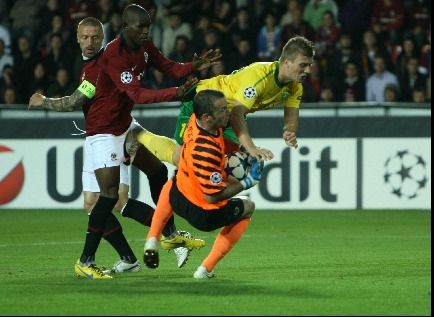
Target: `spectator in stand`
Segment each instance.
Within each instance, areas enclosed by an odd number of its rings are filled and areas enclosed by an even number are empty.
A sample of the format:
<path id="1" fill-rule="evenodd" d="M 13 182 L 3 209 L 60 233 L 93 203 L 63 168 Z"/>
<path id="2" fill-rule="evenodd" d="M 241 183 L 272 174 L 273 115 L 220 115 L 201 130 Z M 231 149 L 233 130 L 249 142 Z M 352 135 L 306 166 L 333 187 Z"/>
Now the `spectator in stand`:
<path id="1" fill-rule="evenodd" d="M 418 47 L 420 47 L 424 44 L 427 34 L 427 30 L 430 29 L 431 19 L 431 1 L 427 0 L 411 0 L 413 1 L 408 1 L 409 5 L 408 11 L 409 19 L 408 24 L 407 22 L 408 27 L 405 31 L 404 36 L 411 36 L 415 38 Z"/>
<path id="2" fill-rule="evenodd" d="M 265 14 L 264 23 L 260 29 L 258 36 L 257 43 L 257 54 L 260 61 L 272 61 L 278 59 L 280 54 L 281 28 L 277 23 L 276 18 L 271 11 Z"/>
<path id="3" fill-rule="evenodd" d="M 339 9 L 338 20 L 340 24 L 341 29 L 353 36 L 354 44 L 357 48 L 359 48 L 361 41 L 360 35 L 369 28 L 373 5 L 373 0 L 346 0 L 341 2 Z"/>
<path id="4" fill-rule="evenodd" d="M 163 29 L 162 45 L 161 49 L 164 54 L 168 56 L 173 51 L 175 44 L 175 40 L 177 36 L 182 35 L 186 36 L 190 41 L 192 38 L 192 29 L 190 25 L 182 20 L 180 13 L 176 11 L 171 11 L 170 16 L 170 23 L 169 27 Z"/>
<path id="5" fill-rule="evenodd" d="M 9 65 L 6 65 L 3 69 L 2 75 L 0 78 L 0 89 L 2 93 L 4 91 L 3 90 L 7 88 L 11 88 L 15 90 L 17 90 L 20 88 L 19 83 L 15 75 L 13 67 Z"/>
<path id="6" fill-rule="evenodd" d="M 202 15 L 204 16 L 198 16 L 197 21 L 194 27 L 193 34 L 192 46 L 193 51 L 198 52 L 202 51 L 205 46 L 205 36 L 208 31 L 212 28 L 211 20 L 208 16 Z"/>
<path id="7" fill-rule="evenodd" d="M 223 32 L 227 32 L 227 27 L 232 23 L 233 17 L 232 13 L 237 11 L 236 10 L 236 5 L 234 1 L 230 0 L 222 0 L 218 1 L 214 1 L 214 12 L 213 19 L 216 27 Z"/>
<path id="8" fill-rule="evenodd" d="M 301 6 L 299 0 L 287 0 L 286 5 L 286 10 L 284 14 L 282 16 L 280 20 L 280 25 L 282 28 L 286 25 L 291 23 L 292 21 L 293 10 L 297 9 L 301 10 Z"/>
<path id="9" fill-rule="evenodd" d="M 65 68 L 70 74 L 71 70 L 71 61 L 73 58 L 63 43 L 62 36 L 58 33 L 53 33 L 50 38 L 50 45 L 48 51 L 48 53 L 44 59 L 44 64 L 49 80 L 53 80 L 57 75 L 57 70 L 61 68 Z"/>
<path id="10" fill-rule="evenodd" d="M 47 90 L 47 97 L 53 97 L 58 98 L 71 95 L 74 91 L 74 87 L 70 81 L 69 77 L 70 77 L 67 69 L 63 68 L 59 68 L 56 73 L 56 80 L 52 83 L 49 86 Z"/>
<path id="11" fill-rule="evenodd" d="M 211 28 L 206 32 L 204 40 L 205 42 L 205 46 L 201 51 L 202 54 L 210 50 L 215 50 L 220 49 L 221 52 L 223 46 L 221 40 L 222 35 L 221 32 L 214 28 Z M 200 71 L 200 74 L 199 78 L 202 79 L 209 78 L 211 73 L 211 68 L 210 68 Z"/>
<path id="12" fill-rule="evenodd" d="M 334 0 L 310 0 L 304 8 L 303 15 L 303 19 L 310 24 L 310 25 L 315 31 L 318 30 L 321 25 L 322 17 L 324 12 L 328 11 L 332 12 L 335 19 L 337 18 L 338 14 L 338 7 Z"/>
<path id="13" fill-rule="evenodd" d="M 17 93 L 15 89 L 10 87 L 4 89 L 2 96 L 2 101 L 0 102 L 6 105 L 11 105 L 21 103 L 21 102 L 17 100 Z"/>
<path id="14" fill-rule="evenodd" d="M 115 4 L 114 0 L 99 0 L 97 1 L 96 12 L 96 16 L 101 22 L 104 26 L 105 23 L 109 23 L 111 17 L 114 12 L 118 12 Z"/>
<path id="15" fill-rule="evenodd" d="M 150 33 L 150 37 L 157 48 L 161 48 L 162 44 L 162 34 L 163 30 L 160 24 L 158 23 L 153 23 L 151 26 Z M 147 5 L 149 9 L 148 10 L 149 13 L 152 20 L 156 20 L 157 13 L 158 11 L 158 7 L 154 4 L 153 4 L 153 0 L 149 0 L 152 4 Z M 146 8 L 146 5 L 142 7 Z"/>
<path id="16" fill-rule="evenodd" d="M 230 39 L 230 43 L 229 43 L 228 47 L 235 49 L 238 45 L 238 44 L 241 39 L 245 39 L 249 42 L 252 49 L 256 51 L 256 36 L 257 32 L 256 31 L 256 23 L 251 19 L 249 11 L 247 7 L 238 7 L 235 19 L 229 28 L 227 34 Z M 252 47 L 253 44 L 255 47 Z"/>
<path id="17" fill-rule="evenodd" d="M 423 87 L 417 87 L 413 90 L 412 97 L 412 101 L 416 103 L 426 103 L 427 101 L 425 90 Z"/>
<path id="18" fill-rule="evenodd" d="M 11 54 L 11 38 L 10 33 L 7 27 L 2 25 L 0 22 L 0 40 L 3 40 L 5 48 L 5 52 L 8 54 Z"/>
<path id="19" fill-rule="evenodd" d="M 336 24 L 333 14 L 331 11 L 328 10 L 323 13 L 322 20 L 320 27 L 317 29 L 315 39 L 316 57 L 320 59 L 324 59 L 326 64 L 329 57 L 333 52 L 334 46 L 338 39 L 338 36 L 341 30 Z"/>
<path id="20" fill-rule="evenodd" d="M 237 44 L 237 48 L 235 52 L 230 53 L 225 59 L 225 63 L 227 67 L 226 71 L 231 72 L 242 67 L 249 65 L 256 60 L 256 56 L 254 52 L 251 47 L 250 42 L 244 38 L 240 38 Z"/>
<path id="21" fill-rule="evenodd" d="M 396 102 L 400 101 L 398 87 L 394 84 L 387 84 L 384 91 L 384 101 L 387 102 Z"/>
<path id="22" fill-rule="evenodd" d="M 14 65 L 14 61 L 12 56 L 10 54 L 6 53 L 6 49 L 4 41 L 0 37 L 0 79 L 2 76 L 3 70 L 6 65 L 12 66 Z"/>
<path id="23" fill-rule="evenodd" d="M 70 31 L 66 28 L 64 27 L 63 22 L 63 18 L 61 14 L 56 14 L 58 15 L 54 15 L 51 19 L 51 27 L 41 38 L 38 43 L 38 48 L 42 48 L 45 52 L 45 54 L 43 55 L 45 55 L 49 52 L 46 52 L 50 47 L 51 43 L 50 42 L 53 35 L 54 34 L 60 34 L 62 39 L 62 43 L 69 43 L 66 45 L 69 45 L 70 37 Z"/>
<path id="24" fill-rule="evenodd" d="M 292 19 L 291 23 L 285 25 L 282 30 L 280 47 L 282 49 L 289 39 L 295 36 L 300 35 L 312 40 L 315 36 L 315 32 L 313 28 L 307 22 L 303 20 L 302 16 L 302 12 L 300 7 L 293 9 L 292 14 Z"/>
<path id="25" fill-rule="evenodd" d="M 190 62 L 193 58 L 193 53 L 191 49 L 190 41 L 187 37 L 183 35 L 178 35 L 175 41 L 175 47 L 171 54 L 168 56 L 171 61 L 182 63 L 186 63 Z M 155 75 L 164 79 L 164 83 L 160 84 L 159 87 L 167 87 L 180 86 L 184 81 L 185 83 L 185 78 L 179 78 L 177 79 L 169 78 L 156 70 L 153 72 L 159 72 Z"/>
<path id="26" fill-rule="evenodd" d="M 75 29 L 80 21 L 84 18 L 90 16 L 95 16 L 97 11 L 96 9 L 95 1 L 83 0 L 66 0 L 65 11 L 65 25 L 69 28 Z"/>
<path id="27" fill-rule="evenodd" d="M 427 39 L 425 44 L 421 47 L 420 56 L 420 66 L 423 73 L 427 74 L 430 79 L 431 75 L 431 29 L 429 29 L 427 33 Z"/>
<path id="28" fill-rule="evenodd" d="M 359 57 L 356 51 L 353 47 L 353 42 L 352 38 L 350 34 L 343 31 L 339 36 L 339 40 L 335 47 L 333 52 L 328 61 L 326 71 L 327 76 L 333 78 L 334 81 L 341 79 L 345 76 L 345 70 L 347 62 L 352 61 L 359 65 L 360 65 Z"/>
<path id="29" fill-rule="evenodd" d="M 412 38 L 407 38 L 403 40 L 402 45 L 398 45 L 400 51 L 397 57 L 395 67 L 395 73 L 396 73 L 398 77 L 403 76 L 406 71 L 407 67 L 407 65 L 410 59 L 414 58 L 418 59 L 418 51 Z"/>
<path id="30" fill-rule="evenodd" d="M 11 30 L 13 38 L 24 35 L 35 38 L 37 34 L 36 33 L 40 20 L 38 14 L 41 8 L 45 2 L 44 0 L 15 0 L 9 12 L 9 17 L 12 22 L 11 24 L 12 30 Z"/>
<path id="31" fill-rule="evenodd" d="M 40 23 L 38 28 L 37 33 L 41 36 L 48 33 L 53 26 L 53 17 L 57 15 L 61 15 L 61 20 L 63 20 L 63 14 L 64 10 L 63 5 L 63 0 L 61 5 L 58 0 L 47 0 L 44 6 L 40 10 L 38 14 L 40 18 Z M 60 32 L 57 29 L 56 32 Z M 46 45 L 42 47 L 47 47 Z"/>
<path id="32" fill-rule="evenodd" d="M 104 33 L 105 35 L 103 43 L 104 48 L 106 44 L 111 41 L 119 35 L 121 31 L 122 25 L 122 18 L 120 13 L 118 12 L 113 12 L 108 22 L 103 25 Z"/>
<path id="33" fill-rule="evenodd" d="M 14 54 L 14 74 L 19 77 L 19 83 L 18 92 L 24 101 L 30 97 L 29 90 L 29 84 L 31 79 L 33 75 L 33 70 L 36 64 L 40 61 L 40 57 L 31 47 L 30 41 L 29 37 L 23 35 L 18 38 L 18 50 Z"/>
<path id="34" fill-rule="evenodd" d="M 398 43 L 400 39 L 400 32 L 404 22 L 404 15 L 403 0 L 375 0 L 374 7 L 372 12 L 371 21 L 371 28 L 377 35 L 380 41 L 387 44 L 385 46 L 393 45 Z"/>
<path id="35" fill-rule="evenodd" d="M 320 98 L 319 102 L 334 102 L 335 100 L 335 98 L 333 90 L 331 86 L 329 85 L 324 85 L 326 86 L 322 88 L 320 94 Z"/>
<path id="36" fill-rule="evenodd" d="M 378 55 L 384 54 L 385 50 L 378 42 L 376 35 L 372 30 L 366 30 L 363 35 L 363 43 L 360 56 L 361 63 L 362 69 L 362 74 L 366 80 L 374 71 L 374 66 L 373 68 L 375 57 Z"/>
<path id="37" fill-rule="evenodd" d="M 341 77 L 337 80 L 336 89 L 336 101 L 341 102 L 360 102 L 365 100 L 366 93 L 365 92 L 365 82 L 363 78 L 358 74 L 358 67 L 356 62 L 349 60 L 345 65 L 345 76 Z"/>
<path id="38" fill-rule="evenodd" d="M 175 47 L 171 54 L 169 55 L 169 59 L 174 60 L 172 61 L 186 63 L 191 61 L 193 57 L 193 53 L 191 50 L 190 43 L 189 39 L 185 36 L 184 35 L 180 35 L 176 37 L 175 42 Z"/>
<path id="39" fill-rule="evenodd" d="M 370 76 L 366 84 L 366 101 L 370 101 L 383 102 L 384 100 L 384 95 L 385 87 L 389 84 L 393 84 L 399 87 L 398 84 L 398 80 L 395 74 L 392 73 L 386 69 L 384 57 L 380 56 L 375 57 L 374 66 L 375 73 Z"/>
<path id="40" fill-rule="evenodd" d="M 46 91 L 49 85 L 49 82 L 47 77 L 46 74 L 45 68 L 42 62 L 38 62 L 40 63 L 36 64 L 34 69 L 33 76 L 32 80 L 30 82 L 29 89 L 29 93 L 32 94 L 39 90 L 41 90 Z"/>
<path id="41" fill-rule="evenodd" d="M 415 57 L 411 57 L 408 61 L 406 66 L 406 70 L 400 77 L 400 85 L 402 93 L 402 101 L 411 101 L 413 98 L 413 92 L 416 88 L 420 88 L 424 89 L 426 86 L 427 76 L 419 72 L 419 60 Z"/>

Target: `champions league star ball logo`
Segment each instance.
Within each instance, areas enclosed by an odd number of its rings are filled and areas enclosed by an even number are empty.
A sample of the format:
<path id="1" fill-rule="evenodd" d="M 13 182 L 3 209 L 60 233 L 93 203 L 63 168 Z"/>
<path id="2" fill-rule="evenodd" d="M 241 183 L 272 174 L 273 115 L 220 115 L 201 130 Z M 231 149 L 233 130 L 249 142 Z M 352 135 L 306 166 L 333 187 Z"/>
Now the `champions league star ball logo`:
<path id="1" fill-rule="evenodd" d="M 12 201 L 16 198 L 20 192 L 23 186 L 24 182 L 24 168 L 22 163 L 22 159 L 12 150 L 5 146 L 0 145 L 0 205 L 6 204 Z"/>
<path id="2" fill-rule="evenodd" d="M 411 153 L 407 150 L 398 151 L 395 155 L 388 158 L 385 163 L 384 183 L 390 188 L 392 194 L 397 196 L 398 198 L 413 199 L 417 197 L 422 189 L 426 186 L 428 180 L 426 168 L 426 163 L 421 156 Z"/>
<path id="3" fill-rule="evenodd" d="M 244 97 L 250 99 L 255 98 L 256 96 L 256 89 L 253 87 L 249 87 L 244 90 Z"/>
<path id="4" fill-rule="evenodd" d="M 128 71 L 125 71 L 121 73 L 120 78 L 121 82 L 125 84 L 127 84 L 131 83 L 132 79 L 133 79 L 133 75 Z"/>

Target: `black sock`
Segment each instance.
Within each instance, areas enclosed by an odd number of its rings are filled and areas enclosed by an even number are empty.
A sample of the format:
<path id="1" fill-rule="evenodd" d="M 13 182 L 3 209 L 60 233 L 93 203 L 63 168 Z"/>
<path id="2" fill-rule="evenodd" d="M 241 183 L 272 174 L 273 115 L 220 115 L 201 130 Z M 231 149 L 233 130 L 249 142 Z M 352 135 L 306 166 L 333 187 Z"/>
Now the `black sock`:
<path id="1" fill-rule="evenodd" d="M 154 203 L 157 204 L 161 191 L 168 178 L 168 171 L 166 165 L 163 164 L 161 168 L 158 172 L 151 176 L 148 176 L 148 179 L 150 188 L 151 196 L 153 200 Z"/>
<path id="2" fill-rule="evenodd" d="M 115 215 L 111 212 L 106 222 L 106 225 L 104 229 L 103 238 L 107 240 L 110 244 L 117 252 L 122 260 L 128 261 L 129 263 L 133 263 L 137 260 L 123 233 L 122 227 Z"/>
<path id="3" fill-rule="evenodd" d="M 150 206 L 140 201 L 130 198 L 125 206 L 122 211 L 122 216 L 130 218 L 135 220 L 141 224 L 150 227 L 152 219 L 154 213 L 154 209 Z M 168 222 L 163 230 L 163 235 L 167 237 L 176 231 L 176 227 L 174 221 L 174 216 L 172 215 Z"/>
<path id="4" fill-rule="evenodd" d="M 82 254 L 80 258 L 80 262 L 85 263 L 90 263 L 94 260 L 96 251 L 99 245 L 105 226 L 106 221 L 109 215 L 116 204 L 118 198 L 111 198 L 100 196 L 97 201 L 89 217 L 86 238 L 84 248 Z"/>
<path id="5" fill-rule="evenodd" d="M 122 216 L 130 218 L 138 222 L 143 225 L 150 227 L 154 210 L 155 209 L 143 202 L 130 198 L 125 206 L 121 212 Z"/>

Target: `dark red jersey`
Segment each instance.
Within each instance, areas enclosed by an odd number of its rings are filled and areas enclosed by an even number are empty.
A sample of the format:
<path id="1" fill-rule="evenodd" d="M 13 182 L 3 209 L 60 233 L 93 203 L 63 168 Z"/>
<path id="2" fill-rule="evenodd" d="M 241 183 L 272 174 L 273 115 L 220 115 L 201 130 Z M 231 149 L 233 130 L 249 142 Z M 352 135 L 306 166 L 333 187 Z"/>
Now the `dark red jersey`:
<path id="1" fill-rule="evenodd" d="M 86 119 L 86 131 L 87 135 L 101 134 L 106 133 L 119 135 L 126 131 L 131 121 L 131 112 L 134 104 L 142 104 L 174 100 L 176 96 L 176 88 L 171 88 L 155 90 L 141 87 L 140 80 L 144 75 L 148 67 L 153 67 L 168 76 L 178 78 L 193 72 L 192 64 L 176 63 L 166 58 L 154 45 L 152 41 L 148 41 L 137 50 L 128 50 L 122 36 L 109 43 L 101 57 L 97 61 L 100 71 L 96 87 L 96 94 Z"/>
<path id="2" fill-rule="evenodd" d="M 94 93 L 100 70 L 99 66 L 97 64 L 97 59 L 102 55 L 103 51 L 102 49 L 100 52 L 93 57 L 89 59 L 85 60 L 81 71 L 80 80 L 81 84 L 86 81 L 90 83 L 93 87 L 93 94 L 91 88 L 89 94 L 85 94 L 88 99 L 85 105 L 82 107 L 85 118 L 86 118 L 94 98 Z"/>

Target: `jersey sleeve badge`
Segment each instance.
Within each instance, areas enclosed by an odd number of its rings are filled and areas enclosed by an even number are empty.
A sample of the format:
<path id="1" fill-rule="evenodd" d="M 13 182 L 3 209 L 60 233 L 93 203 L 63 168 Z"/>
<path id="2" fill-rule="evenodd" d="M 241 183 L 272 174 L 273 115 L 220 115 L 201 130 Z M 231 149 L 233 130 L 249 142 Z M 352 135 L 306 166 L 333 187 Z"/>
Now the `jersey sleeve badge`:
<path id="1" fill-rule="evenodd" d="M 215 172 L 211 174 L 210 179 L 211 183 L 218 185 L 219 184 L 222 182 L 223 178 L 221 174 L 222 173 L 216 172 Z"/>
<path id="2" fill-rule="evenodd" d="M 253 87 L 248 87 L 244 89 L 244 97 L 250 99 L 255 98 L 257 94 L 256 91 L 257 90 Z"/>
<path id="3" fill-rule="evenodd" d="M 125 71 L 121 73 L 120 78 L 121 82 L 125 84 L 128 84 L 132 82 L 133 76 L 129 71 Z"/>

